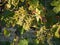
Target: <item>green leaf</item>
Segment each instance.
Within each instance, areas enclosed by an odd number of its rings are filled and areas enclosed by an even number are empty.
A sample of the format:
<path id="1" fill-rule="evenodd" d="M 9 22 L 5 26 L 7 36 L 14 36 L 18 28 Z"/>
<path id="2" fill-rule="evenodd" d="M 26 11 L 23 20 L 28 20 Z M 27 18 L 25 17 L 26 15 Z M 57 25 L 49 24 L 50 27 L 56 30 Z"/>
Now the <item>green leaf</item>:
<path id="1" fill-rule="evenodd" d="M 59 35 L 60 28 L 60 24 L 57 30 L 56 29 L 55 36 L 58 38 L 60 38 L 60 33 Z"/>
<path id="2" fill-rule="evenodd" d="M 55 13 L 59 13 L 60 9 L 60 5 L 58 6 L 53 8 L 53 10 Z"/>
<path id="3" fill-rule="evenodd" d="M 52 1 L 51 5 L 54 6 L 58 6 L 60 3 L 60 1 Z"/>
<path id="4" fill-rule="evenodd" d="M 28 45 L 28 41 L 25 39 L 22 40 L 21 39 L 18 45 Z"/>
<path id="5" fill-rule="evenodd" d="M 53 8 L 53 10 L 55 13 L 59 13 L 60 9 L 60 0 L 53 0 L 51 4 L 51 5 L 56 7 Z"/>
<path id="6" fill-rule="evenodd" d="M 10 36 L 10 34 L 8 30 L 6 29 L 4 29 L 4 35 L 6 36 Z"/>

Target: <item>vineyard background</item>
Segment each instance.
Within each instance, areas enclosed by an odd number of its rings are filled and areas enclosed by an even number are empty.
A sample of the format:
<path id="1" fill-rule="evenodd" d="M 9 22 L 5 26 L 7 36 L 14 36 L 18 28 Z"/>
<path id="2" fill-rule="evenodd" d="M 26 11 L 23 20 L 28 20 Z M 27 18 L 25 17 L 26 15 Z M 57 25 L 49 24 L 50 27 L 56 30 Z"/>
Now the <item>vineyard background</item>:
<path id="1" fill-rule="evenodd" d="M 8 38 L 6 40 L 8 41 L 0 41 L 0 44 L 3 45 L 60 45 L 60 0 L 4 0 L 3 3 L 6 1 L 7 1 L 7 4 L 4 5 L 4 7 L 3 11 L 0 15 L 0 35 L 3 35 L 1 36 L 0 37 L 3 37 Z M 12 34 L 14 36 L 11 36 Z M 11 40 L 10 38 L 11 37 Z M 0 38 L 1 39 L 3 38 Z"/>

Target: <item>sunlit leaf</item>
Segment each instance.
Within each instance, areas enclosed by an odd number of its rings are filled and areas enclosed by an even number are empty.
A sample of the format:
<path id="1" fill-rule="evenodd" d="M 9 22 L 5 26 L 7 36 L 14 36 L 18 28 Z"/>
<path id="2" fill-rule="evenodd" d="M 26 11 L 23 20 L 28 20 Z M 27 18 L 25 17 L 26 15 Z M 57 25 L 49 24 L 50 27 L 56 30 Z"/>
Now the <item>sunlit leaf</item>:
<path id="1" fill-rule="evenodd" d="M 24 39 L 22 40 L 20 40 L 18 45 L 28 45 L 28 41 Z"/>

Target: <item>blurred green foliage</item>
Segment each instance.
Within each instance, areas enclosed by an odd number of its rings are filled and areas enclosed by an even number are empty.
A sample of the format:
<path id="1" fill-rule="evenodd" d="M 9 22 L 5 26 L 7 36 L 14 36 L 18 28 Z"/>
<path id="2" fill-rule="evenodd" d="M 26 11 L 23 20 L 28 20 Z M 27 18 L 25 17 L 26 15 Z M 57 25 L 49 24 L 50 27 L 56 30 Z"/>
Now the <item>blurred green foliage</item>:
<path id="1" fill-rule="evenodd" d="M 4 11 L 2 15 L 0 13 L 0 17 L 1 25 L 4 27 L 13 27 L 20 31 L 20 33 L 21 35 L 27 33 L 25 32 L 30 31 L 31 28 L 30 27 L 38 28 L 35 30 L 37 31 L 33 30 L 34 31 L 36 32 L 32 33 L 32 35 L 30 35 L 26 38 L 22 37 L 19 41 L 18 44 L 19 45 L 60 45 L 59 40 L 60 42 L 60 0 L 7 0 L 8 2 L 7 6 L 6 4 L 7 8 L 5 9 L 4 10 Z M 28 33 L 24 36 L 26 37 L 26 35 L 30 34 Z M 34 35 L 36 38 L 32 38 Z M 32 37 L 28 37 L 31 36 L 32 36 Z M 6 32 L 5 30 L 4 32 Z"/>

